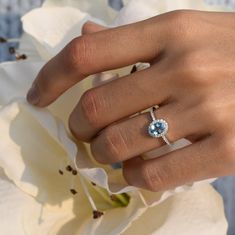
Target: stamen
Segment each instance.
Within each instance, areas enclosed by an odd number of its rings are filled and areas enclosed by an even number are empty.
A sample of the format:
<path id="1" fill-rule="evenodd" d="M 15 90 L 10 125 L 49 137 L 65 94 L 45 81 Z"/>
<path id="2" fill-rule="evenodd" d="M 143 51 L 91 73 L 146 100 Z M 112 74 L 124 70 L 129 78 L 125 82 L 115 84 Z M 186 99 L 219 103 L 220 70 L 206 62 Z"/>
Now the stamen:
<path id="1" fill-rule="evenodd" d="M 117 195 L 116 196 L 117 200 L 116 200 L 112 200 L 111 196 L 112 197 L 112 194 L 107 190 L 99 187 L 95 187 L 94 190 L 98 193 L 99 193 L 102 198 L 108 203 L 112 206 L 114 207 L 118 207 L 124 205 L 121 200 L 120 201 Z M 113 198 L 114 199 L 114 196 Z"/>
<path id="2" fill-rule="evenodd" d="M 74 195 L 76 195 L 78 192 L 74 189 L 70 189 L 70 192 Z"/>
<path id="3" fill-rule="evenodd" d="M 70 192 L 74 195 L 78 193 L 76 189 L 74 188 L 76 188 L 75 185 L 75 177 L 72 177 L 71 182 L 71 187 Z"/>
<path id="4" fill-rule="evenodd" d="M 22 54 L 18 52 L 17 51 L 15 47 L 11 46 L 10 48 L 9 46 L 9 52 L 11 55 L 15 55 L 17 61 L 18 60 L 23 60 L 27 59 L 27 55 L 26 54 Z"/>
<path id="5" fill-rule="evenodd" d="M 81 184 L 82 187 L 86 196 L 87 196 L 89 202 L 93 210 L 93 218 L 96 219 L 100 218 L 103 214 L 104 216 L 104 212 L 98 211 L 94 201 L 89 192 L 84 179 L 82 175 L 80 173 L 79 177 Z M 79 172 L 78 165 L 77 167 L 76 157 L 74 157 L 73 162 L 75 167 L 77 171 L 78 172 Z"/>
<path id="6" fill-rule="evenodd" d="M 76 176 L 78 174 L 77 170 L 72 170 L 72 174 Z"/>
<path id="7" fill-rule="evenodd" d="M 20 39 L 18 38 L 13 38 L 9 39 L 4 37 L 0 37 L 0 43 L 16 43 L 20 42 Z"/>
<path id="8" fill-rule="evenodd" d="M 64 175 L 64 164 L 65 166 L 64 160 L 60 160 L 60 166 L 58 171 L 60 175 Z"/>
<path id="9" fill-rule="evenodd" d="M 20 39 L 18 38 L 10 38 L 12 39 L 7 39 L 7 42 L 10 43 L 19 43 L 20 41 Z"/>
<path id="10" fill-rule="evenodd" d="M 93 211 L 93 218 L 96 219 L 97 219 L 104 215 L 104 213 L 100 211 Z"/>
<path id="11" fill-rule="evenodd" d="M 26 60 L 27 59 L 27 55 L 23 54 L 16 54 L 16 60 Z"/>
<path id="12" fill-rule="evenodd" d="M 12 54 L 16 54 L 16 51 L 15 47 L 9 47 L 9 53 Z"/>
<path id="13" fill-rule="evenodd" d="M 81 183 L 82 189 L 83 187 L 84 192 L 86 195 L 91 206 L 93 210 L 93 211 L 97 211 L 97 208 L 94 202 L 94 201 L 91 196 L 85 183 L 85 181 L 82 175 L 80 174 L 79 178 Z M 74 157 L 73 162 L 75 167 L 78 172 L 79 172 L 78 169 L 77 163 L 76 161 L 76 157 Z"/>
<path id="14" fill-rule="evenodd" d="M 111 194 L 113 195 L 110 195 L 111 200 L 117 202 L 118 200 L 117 196 L 115 194 Z"/>
<path id="15" fill-rule="evenodd" d="M 7 41 L 7 39 L 3 37 L 0 37 L 0 43 L 6 43 Z"/>
<path id="16" fill-rule="evenodd" d="M 71 172 L 73 169 L 69 164 L 66 168 L 67 171 Z"/>
<path id="17" fill-rule="evenodd" d="M 137 190 L 138 193 L 140 198 L 146 207 L 147 205 L 148 207 L 148 204 L 145 199 L 143 195 L 140 191 L 141 190 Z"/>
<path id="18" fill-rule="evenodd" d="M 88 199 L 93 210 L 93 211 L 97 211 L 97 208 L 94 202 L 94 201 L 91 196 L 86 185 L 85 186 L 85 182 L 82 175 L 80 175 L 80 178 L 79 176 L 81 183 L 81 184 L 83 188 L 84 192 L 86 195 Z"/>

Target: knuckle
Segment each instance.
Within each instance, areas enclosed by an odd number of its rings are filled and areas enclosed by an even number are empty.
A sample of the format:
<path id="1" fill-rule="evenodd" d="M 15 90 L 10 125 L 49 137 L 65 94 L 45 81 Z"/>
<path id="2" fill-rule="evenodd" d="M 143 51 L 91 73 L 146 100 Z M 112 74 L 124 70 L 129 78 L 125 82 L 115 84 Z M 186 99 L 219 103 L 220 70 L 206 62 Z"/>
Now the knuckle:
<path id="1" fill-rule="evenodd" d="M 210 116 L 210 118 L 215 128 L 221 128 L 222 131 L 224 127 L 225 129 L 226 122 L 226 118 L 227 120 L 226 114 L 222 112 L 212 105 L 206 105 L 209 107 L 209 111 L 208 112 Z"/>
<path id="2" fill-rule="evenodd" d="M 85 119 L 91 127 L 96 129 L 101 127 L 101 119 L 102 115 L 100 115 L 103 111 L 103 106 L 100 99 L 99 95 L 95 89 L 90 89 L 83 94 L 80 100 L 80 104 L 82 112 L 83 115 Z"/>
<path id="3" fill-rule="evenodd" d="M 125 141 L 123 137 L 123 135 L 119 127 L 115 126 L 111 126 L 105 129 L 102 134 L 103 135 L 102 139 L 103 138 L 105 144 L 106 156 L 110 161 L 112 163 L 116 162 L 120 162 L 124 160 L 126 151 L 126 146 Z"/>
<path id="4" fill-rule="evenodd" d="M 85 133 L 81 132 L 79 125 L 77 125 L 78 121 L 77 123 L 78 118 L 78 114 L 76 110 L 75 110 L 70 114 L 68 122 L 68 126 L 73 136 L 78 140 L 86 142 L 90 142 L 90 136 Z"/>
<path id="5" fill-rule="evenodd" d="M 222 130 L 227 127 L 226 126 L 228 118 L 226 112 L 221 112 L 221 108 L 216 105 L 212 100 L 210 96 L 209 96 L 205 99 L 207 99 L 204 104 L 204 114 L 206 118 L 207 116 L 209 121 L 210 119 L 210 124 L 215 128 L 220 131 L 221 130 Z"/>
<path id="6" fill-rule="evenodd" d="M 74 70 L 78 70 L 82 75 L 86 76 L 90 75 L 88 73 L 88 68 L 91 66 L 92 62 L 92 54 L 91 56 L 92 50 L 92 43 L 89 35 L 83 35 L 85 36 L 78 37 L 74 39 L 70 42 L 66 48 L 66 53 L 64 53 L 65 59 L 64 57 L 64 61 L 67 61 L 68 65 L 68 68 Z"/>
<path id="7" fill-rule="evenodd" d="M 189 27 L 189 23 L 191 26 L 193 17 L 192 16 L 192 12 L 190 12 L 186 10 L 176 10 L 168 13 L 168 19 L 170 23 L 172 36 L 174 36 L 177 38 L 183 38 L 188 37 L 190 32 Z"/>
<path id="8" fill-rule="evenodd" d="M 201 117 L 205 117 L 208 125 L 211 130 L 223 130 L 225 127 L 226 122 L 227 118 L 225 113 L 220 111 L 222 110 L 216 105 L 210 95 L 205 95 L 200 97 L 201 100 L 200 101 L 195 107 L 195 115 Z"/>
<path id="9" fill-rule="evenodd" d="M 190 85 L 201 86 L 206 86 L 211 84 L 211 79 L 210 78 L 211 76 L 204 62 L 203 63 L 201 52 L 197 51 L 198 52 L 191 52 L 186 54 L 181 57 L 180 62 L 180 66 L 177 66 L 178 70 L 178 71 L 181 75 L 180 78 L 185 80 L 183 81 L 190 84 Z"/>
<path id="10" fill-rule="evenodd" d="M 183 63 L 183 67 L 184 66 L 188 69 L 189 69 L 190 72 L 194 72 L 195 70 L 195 66 L 198 66 L 198 63 L 200 60 L 201 55 L 197 52 L 192 52 L 185 54 L 182 59 L 181 63 Z"/>

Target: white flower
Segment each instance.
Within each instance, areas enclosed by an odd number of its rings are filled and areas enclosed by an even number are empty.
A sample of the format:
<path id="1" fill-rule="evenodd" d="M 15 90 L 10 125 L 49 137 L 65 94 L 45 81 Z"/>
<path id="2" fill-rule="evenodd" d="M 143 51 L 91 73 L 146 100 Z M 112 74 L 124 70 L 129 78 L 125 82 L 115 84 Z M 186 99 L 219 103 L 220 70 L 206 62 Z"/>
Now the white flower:
<path id="1" fill-rule="evenodd" d="M 31 106 L 25 101 L 25 95 L 36 75 L 47 60 L 57 53 L 73 38 L 80 35 L 83 23 L 88 19 L 108 25 L 118 25 L 143 19 L 170 9 L 160 1 L 129 1 L 123 10 L 119 14 L 105 6 L 106 0 L 93 1 L 83 0 L 51 0 L 46 2 L 43 8 L 36 9 L 23 17 L 24 30 L 27 34 L 22 41 L 20 49 L 28 52 L 28 60 L 21 62 L 4 63 L 0 65 L 0 131 L 1 135 L 0 150 L 0 211 L 0 232 L 7 235 L 35 234 L 56 235 L 78 234 L 83 235 L 96 234 L 109 235 L 124 234 L 128 235 L 133 234 L 180 234 L 221 235 L 226 233 L 227 224 L 224 216 L 222 201 L 220 197 L 208 183 L 197 183 L 176 188 L 165 192 L 153 193 L 131 187 L 127 185 L 122 176 L 121 170 L 114 170 L 108 166 L 100 166 L 95 162 L 89 152 L 89 146 L 82 143 L 77 143 L 68 132 L 67 123 L 68 116 L 82 93 L 94 84 L 94 76 L 76 85 L 47 109 L 38 109 Z M 97 75 L 105 80 L 106 76 L 111 77 L 128 73 L 131 68 L 126 68 L 106 74 Z M 101 218 L 94 220 L 92 214 L 94 210 L 106 212 Z M 69 165 L 78 172 L 75 176 L 65 169 Z M 142 13 L 137 18 L 136 12 Z M 90 183 L 94 182 L 96 186 Z"/>

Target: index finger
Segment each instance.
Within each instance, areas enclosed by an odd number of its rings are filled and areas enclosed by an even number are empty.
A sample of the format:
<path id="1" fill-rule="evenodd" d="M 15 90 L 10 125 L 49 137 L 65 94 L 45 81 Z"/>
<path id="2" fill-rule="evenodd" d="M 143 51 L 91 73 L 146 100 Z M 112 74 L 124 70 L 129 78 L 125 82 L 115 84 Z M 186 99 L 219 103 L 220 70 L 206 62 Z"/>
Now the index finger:
<path id="1" fill-rule="evenodd" d="M 122 67 L 139 62 L 145 62 L 150 61 L 156 57 L 161 52 L 163 45 L 162 34 L 159 33 L 160 25 L 159 23 L 158 30 L 155 29 L 155 18 L 153 18 L 148 20 L 116 28 L 109 29 L 99 32 L 91 34 L 87 34 L 74 39 L 57 55 L 53 58 L 42 68 L 34 82 L 27 96 L 28 101 L 32 104 L 41 107 L 47 106 L 58 98 L 63 93 L 72 86 L 86 77 L 92 74 Z M 154 37 L 154 33 L 159 36 Z"/>

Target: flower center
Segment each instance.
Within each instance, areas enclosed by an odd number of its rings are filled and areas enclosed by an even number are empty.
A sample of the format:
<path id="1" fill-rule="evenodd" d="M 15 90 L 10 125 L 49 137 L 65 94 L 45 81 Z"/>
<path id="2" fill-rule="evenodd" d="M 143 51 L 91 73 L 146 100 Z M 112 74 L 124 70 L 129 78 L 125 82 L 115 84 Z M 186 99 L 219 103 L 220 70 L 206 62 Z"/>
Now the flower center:
<path id="1" fill-rule="evenodd" d="M 95 202 L 92 197 L 91 193 L 89 191 L 88 186 L 89 182 L 87 182 L 83 177 L 83 176 L 79 174 L 78 168 L 75 163 L 71 165 L 68 165 L 65 167 L 62 166 L 58 171 L 58 172 L 62 177 L 66 172 L 70 174 L 71 174 L 72 179 L 71 177 L 70 193 L 74 196 L 78 194 L 75 183 L 74 183 L 75 178 L 73 177 L 79 177 L 79 179 L 81 183 L 82 188 L 87 197 L 90 204 L 93 210 L 93 218 L 96 219 L 100 218 L 104 213 L 103 211 L 98 210 Z M 97 193 L 108 203 L 109 203 L 111 207 L 115 208 L 116 207 L 125 207 L 129 204 L 130 198 L 129 194 L 124 193 L 116 195 L 110 195 L 108 191 L 107 190 L 100 187 L 93 182 L 90 182 L 90 183 L 94 188 Z"/>

